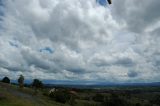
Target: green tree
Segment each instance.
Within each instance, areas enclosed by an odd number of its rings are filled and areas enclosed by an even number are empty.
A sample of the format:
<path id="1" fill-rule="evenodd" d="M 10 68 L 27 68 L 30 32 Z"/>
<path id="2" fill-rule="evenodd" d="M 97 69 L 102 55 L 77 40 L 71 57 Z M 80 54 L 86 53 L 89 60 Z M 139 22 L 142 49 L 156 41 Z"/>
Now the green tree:
<path id="1" fill-rule="evenodd" d="M 43 84 L 42 81 L 41 81 L 38 79 L 34 79 L 32 83 L 32 86 L 35 90 L 35 94 L 37 94 L 37 90 L 41 88 L 43 88 Z"/>
<path id="2" fill-rule="evenodd" d="M 8 77 L 4 77 L 2 80 L 2 82 L 6 83 L 10 83 L 10 79 Z"/>
<path id="3" fill-rule="evenodd" d="M 20 75 L 18 79 L 19 87 L 22 88 L 24 87 L 24 76 L 22 75 Z"/>
<path id="4" fill-rule="evenodd" d="M 76 102 L 75 100 L 75 96 L 73 95 L 71 95 L 70 98 L 69 103 L 71 106 L 75 106 Z"/>
<path id="5" fill-rule="evenodd" d="M 95 94 L 97 95 L 93 96 L 93 100 L 97 102 L 103 102 L 104 100 L 104 96 L 101 94 Z"/>
<path id="6" fill-rule="evenodd" d="M 129 106 L 131 105 L 127 105 L 129 104 L 124 100 L 119 97 L 118 94 L 111 94 L 108 99 L 107 97 L 103 103 L 102 101 L 102 106 Z"/>
<path id="7" fill-rule="evenodd" d="M 155 104 L 159 106 L 160 104 L 160 95 L 155 95 L 157 96 L 154 96 L 150 102 L 153 104 Z"/>
<path id="8" fill-rule="evenodd" d="M 58 91 L 53 92 L 48 95 L 56 101 L 61 103 L 65 103 L 68 102 L 71 99 L 71 94 L 68 92 L 67 91 L 58 90 Z M 73 102 L 73 100 L 71 100 L 70 102 Z M 72 99 L 74 99 L 73 97 Z M 69 103 L 70 104 L 70 103 Z M 72 103 L 71 104 L 72 104 Z"/>

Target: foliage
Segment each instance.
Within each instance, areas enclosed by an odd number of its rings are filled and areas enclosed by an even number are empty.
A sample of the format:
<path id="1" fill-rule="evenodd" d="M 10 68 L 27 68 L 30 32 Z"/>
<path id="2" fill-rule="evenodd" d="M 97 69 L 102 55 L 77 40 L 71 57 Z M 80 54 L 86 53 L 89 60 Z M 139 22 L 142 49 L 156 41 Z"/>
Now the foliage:
<path id="1" fill-rule="evenodd" d="M 2 82 L 6 83 L 10 83 L 10 79 L 8 77 L 4 77 L 2 80 Z"/>
<path id="2" fill-rule="evenodd" d="M 75 106 L 76 103 L 74 95 L 71 95 L 70 99 L 68 103 L 72 106 Z"/>
<path id="3" fill-rule="evenodd" d="M 126 100 L 125 102 L 123 99 L 122 99 L 116 94 L 111 94 L 111 96 L 110 97 L 105 99 L 105 100 L 102 104 L 102 106 L 127 106 Z"/>
<path id="4" fill-rule="evenodd" d="M 22 75 L 20 75 L 18 79 L 19 87 L 22 88 L 24 87 L 24 76 Z"/>
<path id="5" fill-rule="evenodd" d="M 155 98 L 154 96 L 150 102 L 153 104 L 160 105 L 160 95 L 156 95 Z"/>
<path id="6" fill-rule="evenodd" d="M 94 101 L 99 102 L 103 102 L 104 100 L 104 95 L 100 94 L 96 94 L 93 98 Z"/>
<path id="7" fill-rule="evenodd" d="M 56 91 L 49 94 L 49 96 L 55 100 L 56 101 L 61 103 L 65 103 L 71 99 L 71 94 L 68 92 L 67 91 L 63 91 L 59 90 L 60 91 Z"/>
<path id="8" fill-rule="evenodd" d="M 34 94 L 35 96 L 38 92 L 38 89 L 43 88 L 43 84 L 42 81 L 41 81 L 38 79 L 34 79 L 32 83 L 32 87 L 34 88 Z"/>
<path id="9" fill-rule="evenodd" d="M 43 88 L 43 84 L 42 81 L 38 80 L 39 79 L 34 79 L 32 83 L 32 86 L 36 88 L 36 89 L 41 88 Z"/>
<path id="10" fill-rule="evenodd" d="M 141 106 L 141 104 L 140 103 L 136 103 L 136 105 L 134 106 Z"/>
<path id="11" fill-rule="evenodd" d="M 0 94 L 0 101 L 7 99 L 4 94 Z"/>

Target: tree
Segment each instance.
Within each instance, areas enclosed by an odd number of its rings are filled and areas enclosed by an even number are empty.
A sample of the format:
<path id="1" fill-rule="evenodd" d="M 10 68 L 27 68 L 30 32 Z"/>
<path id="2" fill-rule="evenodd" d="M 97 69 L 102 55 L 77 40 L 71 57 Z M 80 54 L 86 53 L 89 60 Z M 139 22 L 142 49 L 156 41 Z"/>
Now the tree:
<path id="1" fill-rule="evenodd" d="M 18 79 L 19 87 L 22 88 L 24 87 L 24 77 L 25 76 L 21 75 L 20 76 Z"/>
<path id="2" fill-rule="evenodd" d="M 95 94 L 97 95 L 93 96 L 93 100 L 97 102 L 103 102 L 104 100 L 104 96 L 101 94 Z"/>
<path id="3" fill-rule="evenodd" d="M 33 86 L 35 90 L 35 94 L 36 94 L 38 89 L 41 88 L 43 88 L 43 84 L 42 81 L 38 80 L 39 79 L 34 79 L 32 83 L 32 88 Z"/>
<path id="4" fill-rule="evenodd" d="M 74 101 L 72 100 L 71 99 L 75 99 L 73 98 L 71 98 L 71 94 L 68 92 L 63 90 L 60 90 L 53 92 L 48 95 L 56 101 L 62 103 L 66 103 L 68 100 L 69 104 L 71 105 L 72 103 L 69 102 L 72 102 Z M 70 100 L 71 100 L 72 101 L 69 101 Z"/>
<path id="5" fill-rule="evenodd" d="M 10 83 L 10 79 L 8 77 L 4 77 L 2 80 L 2 82 L 6 83 Z"/>
<path id="6" fill-rule="evenodd" d="M 110 95 L 108 99 L 107 97 L 104 102 L 102 102 L 101 106 L 131 106 L 129 105 L 128 105 L 127 101 L 126 101 L 121 98 L 120 98 L 118 94 L 114 94 L 114 93 Z"/>
<path id="7" fill-rule="evenodd" d="M 153 104 L 160 105 L 160 95 L 157 95 L 153 97 L 150 102 Z"/>

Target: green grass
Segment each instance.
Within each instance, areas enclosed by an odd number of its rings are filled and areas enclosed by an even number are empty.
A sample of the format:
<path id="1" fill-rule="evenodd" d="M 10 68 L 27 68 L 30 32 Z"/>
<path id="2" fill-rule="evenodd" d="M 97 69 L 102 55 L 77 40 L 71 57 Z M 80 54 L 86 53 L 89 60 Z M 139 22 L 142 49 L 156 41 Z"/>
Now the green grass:
<path id="1" fill-rule="evenodd" d="M 1 95 L 3 95 L 3 96 L 0 101 L 0 106 L 34 106 L 34 104 L 29 101 L 28 101 L 24 99 L 19 98 L 14 96 L 9 93 L 4 89 L 0 88 Z"/>
<path id="2" fill-rule="evenodd" d="M 71 106 L 103 106 L 101 104 L 108 102 L 108 100 L 112 101 L 113 99 L 116 103 L 116 100 L 120 100 L 124 103 L 129 105 L 126 106 L 137 106 L 135 105 L 139 103 L 142 106 L 151 106 L 153 103 L 153 106 L 158 106 L 159 104 L 159 100 L 157 97 L 157 103 L 154 103 L 154 98 L 160 95 L 160 91 L 159 89 L 160 87 L 107 87 L 109 88 L 99 90 L 91 89 L 90 90 L 86 89 L 81 89 L 77 90 L 77 93 L 74 99 L 76 104 L 72 104 Z M 70 106 L 69 104 L 71 104 L 70 100 L 65 103 L 66 104 L 59 103 L 53 100 L 57 100 L 54 98 L 50 98 L 48 94 L 48 90 L 50 89 L 45 88 L 38 91 L 38 94 L 34 95 L 34 89 L 30 88 L 25 88 L 21 89 L 17 86 L 15 85 L 5 84 L 0 82 L 0 106 Z M 97 95 L 95 94 L 100 94 L 104 97 L 103 100 L 104 101 L 98 101 L 94 99 L 93 98 Z M 58 91 L 64 90 L 68 91 L 71 89 L 63 88 L 59 88 Z M 119 99 L 115 99 L 118 98 L 115 96 L 118 96 Z M 152 100 L 153 102 L 149 102 Z"/>
<path id="3" fill-rule="evenodd" d="M 0 106 L 64 106 L 64 104 L 61 104 L 56 102 L 52 100 L 48 97 L 44 96 L 40 93 L 36 95 L 33 95 L 34 92 L 35 91 L 29 88 L 19 89 L 20 88 L 14 85 L 7 85 L 6 83 L 4 88 L 2 84 L 0 87 Z M 19 93 L 15 95 L 14 93 Z M 22 94 L 24 94 L 24 98 L 23 96 Z M 10 89 L 13 91 L 8 90 Z"/>

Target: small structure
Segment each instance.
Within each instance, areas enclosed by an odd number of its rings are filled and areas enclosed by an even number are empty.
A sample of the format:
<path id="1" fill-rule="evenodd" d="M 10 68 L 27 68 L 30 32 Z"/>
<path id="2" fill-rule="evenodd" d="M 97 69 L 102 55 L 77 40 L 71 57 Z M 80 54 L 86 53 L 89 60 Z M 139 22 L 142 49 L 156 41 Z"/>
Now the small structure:
<path id="1" fill-rule="evenodd" d="M 56 90 L 56 88 L 52 88 L 49 92 L 49 94 L 54 93 Z"/>
<path id="2" fill-rule="evenodd" d="M 73 95 L 77 95 L 77 92 L 72 90 L 68 92 Z"/>

